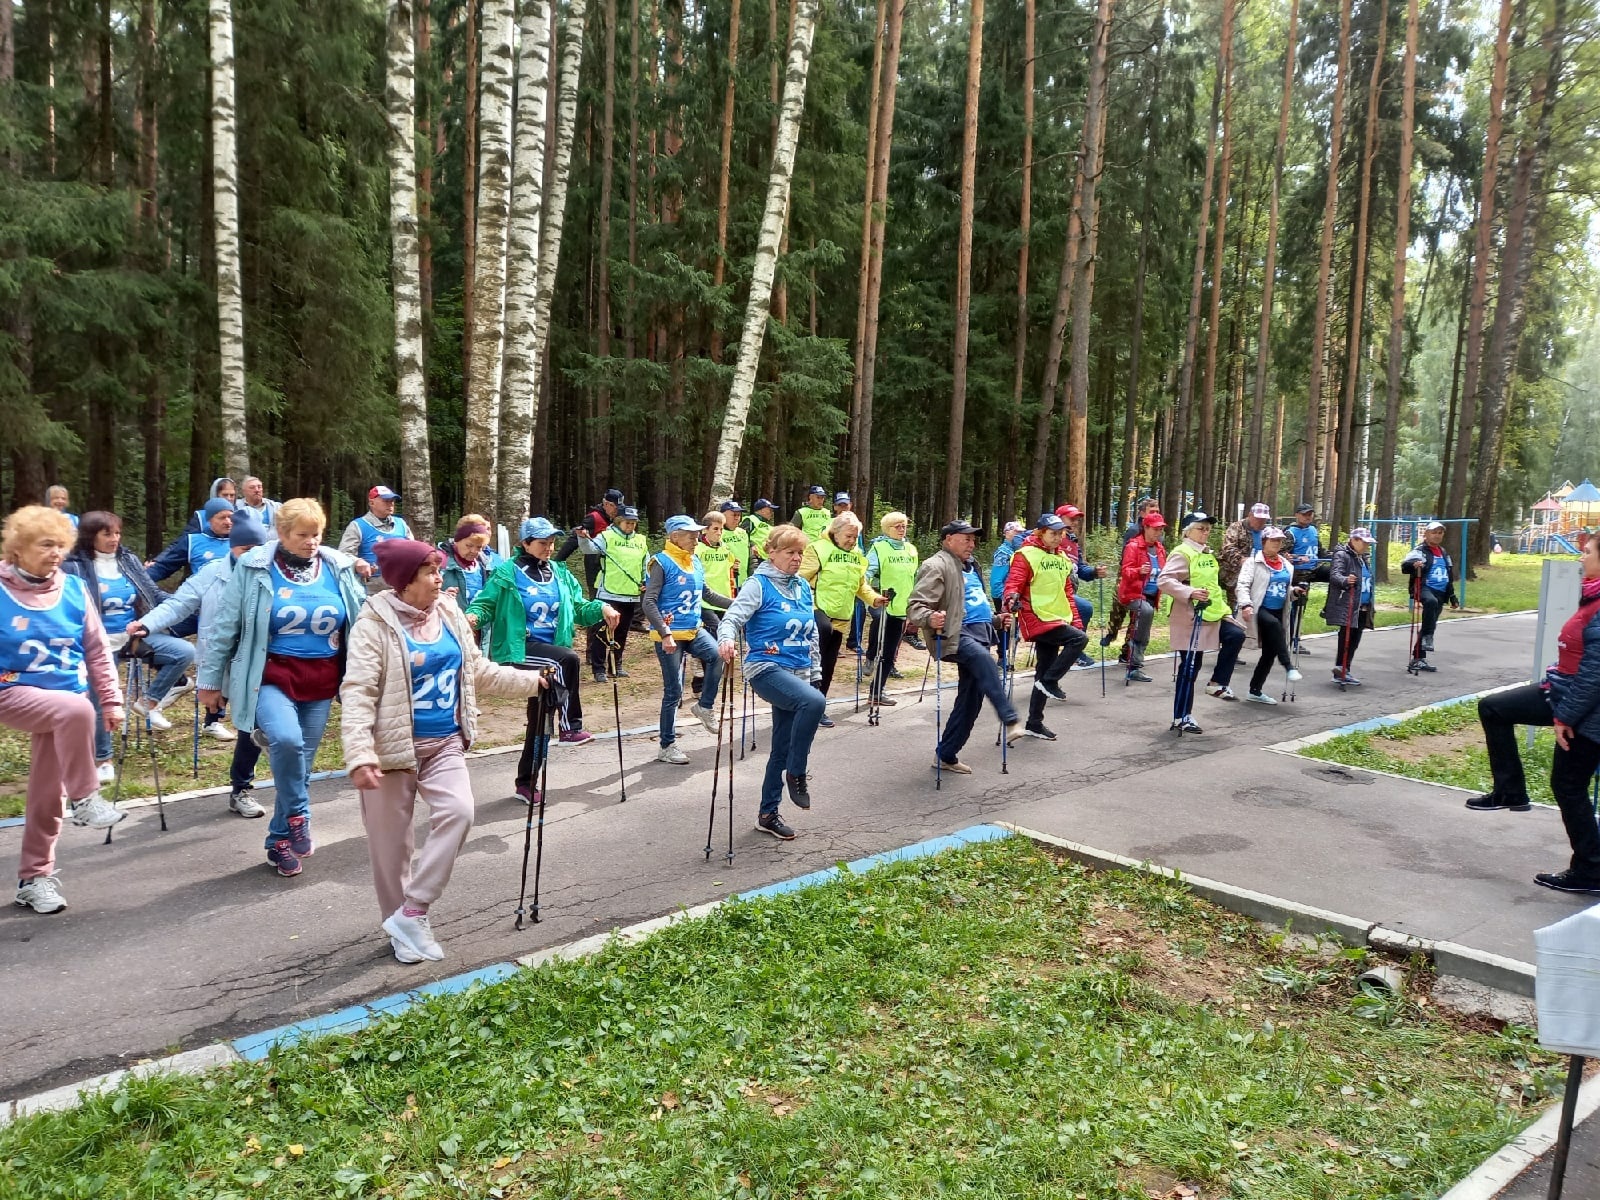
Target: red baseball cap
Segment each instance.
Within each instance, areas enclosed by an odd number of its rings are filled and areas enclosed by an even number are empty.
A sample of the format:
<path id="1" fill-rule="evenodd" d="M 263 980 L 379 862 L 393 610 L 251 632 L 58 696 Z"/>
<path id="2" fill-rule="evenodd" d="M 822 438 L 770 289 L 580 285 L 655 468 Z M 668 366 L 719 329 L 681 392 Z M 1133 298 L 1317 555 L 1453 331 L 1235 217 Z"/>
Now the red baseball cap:
<path id="1" fill-rule="evenodd" d="M 1075 506 L 1069 503 L 1061 506 L 1055 510 L 1056 514 L 1066 520 L 1073 520 L 1083 516 L 1082 511 Z"/>
<path id="2" fill-rule="evenodd" d="M 1142 519 L 1142 524 L 1148 528 L 1164 528 L 1168 525 L 1160 512 L 1156 510 L 1150 510 Z"/>

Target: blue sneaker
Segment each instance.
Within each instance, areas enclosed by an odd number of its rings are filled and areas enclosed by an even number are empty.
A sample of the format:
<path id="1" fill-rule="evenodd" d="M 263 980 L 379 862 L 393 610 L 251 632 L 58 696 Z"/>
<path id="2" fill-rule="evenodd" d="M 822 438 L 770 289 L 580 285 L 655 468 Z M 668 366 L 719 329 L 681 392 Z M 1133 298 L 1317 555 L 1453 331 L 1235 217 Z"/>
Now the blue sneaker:
<path id="1" fill-rule="evenodd" d="M 309 820 L 306 816 L 289 817 L 290 836 L 289 844 L 295 856 L 300 858 L 313 856 L 314 844 L 310 835 Z"/>
<path id="2" fill-rule="evenodd" d="M 302 865 L 299 857 L 294 851 L 289 839 L 282 839 L 275 842 L 267 851 L 267 861 L 276 868 L 277 874 L 283 877 L 294 877 L 301 873 Z"/>

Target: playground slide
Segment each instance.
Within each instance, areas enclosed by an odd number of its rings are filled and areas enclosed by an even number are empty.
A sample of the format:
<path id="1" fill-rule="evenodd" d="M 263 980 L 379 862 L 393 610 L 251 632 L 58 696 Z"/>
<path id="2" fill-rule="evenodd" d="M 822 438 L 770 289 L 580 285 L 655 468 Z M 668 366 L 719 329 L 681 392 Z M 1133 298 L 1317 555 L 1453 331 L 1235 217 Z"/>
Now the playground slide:
<path id="1" fill-rule="evenodd" d="M 1567 554 L 1578 556 L 1580 552 L 1574 543 L 1565 536 L 1553 533 L 1550 537 L 1551 549 Z"/>

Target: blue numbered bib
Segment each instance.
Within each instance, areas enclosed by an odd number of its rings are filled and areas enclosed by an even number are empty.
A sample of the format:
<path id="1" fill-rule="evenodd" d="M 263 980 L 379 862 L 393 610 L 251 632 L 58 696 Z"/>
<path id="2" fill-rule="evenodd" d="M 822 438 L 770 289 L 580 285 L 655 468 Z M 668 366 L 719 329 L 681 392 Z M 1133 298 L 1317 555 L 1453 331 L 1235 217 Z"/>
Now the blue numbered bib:
<path id="1" fill-rule="evenodd" d="M 1363 563 L 1361 569 L 1361 589 L 1360 593 L 1362 603 L 1370 603 L 1373 598 L 1373 576 L 1370 569 Z"/>
<path id="2" fill-rule="evenodd" d="M 979 573 L 974 571 L 963 571 L 964 607 L 964 625 L 986 625 L 992 622 L 993 610 L 990 602 L 984 591 Z"/>
<path id="3" fill-rule="evenodd" d="M 1281 610 L 1287 601 L 1292 580 L 1292 569 L 1287 564 L 1271 572 L 1266 592 L 1261 605 L 1263 609 L 1274 611 Z"/>
<path id="4" fill-rule="evenodd" d="M 809 667 L 811 660 L 810 648 L 816 636 L 813 591 L 804 580 L 796 579 L 797 599 L 789 600 L 766 575 L 755 576 L 759 582 L 763 595 L 761 606 L 745 626 L 745 633 L 749 650 L 746 657 L 752 661 L 768 662 L 792 670 L 801 670 Z"/>
<path id="5" fill-rule="evenodd" d="M 76 575 L 67 575 L 62 594 L 53 607 L 41 610 L 25 607 L 0 586 L 0 689 L 19 685 L 84 694 L 89 688 L 84 658 L 83 639 L 89 596 L 81 580 Z"/>
<path id="6" fill-rule="evenodd" d="M 458 686 L 463 657 L 460 645 L 448 625 L 442 625 L 440 637 L 431 643 L 420 642 L 407 635 L 406 640 L 410 664 L 413 723 L 413 734 L 418 739 L 446 737 L 460 730 L 457 714 Z"/>
<path id="7" fill-rule="evenodd" d="M 527 578 L 526 571 L 522 571 L 522 579 L 519 588 L 525 611 L 528 639 L 554 644 L 561 596 L 559 584 L 553 573 L 549 581 L 537 582 Z"/>
<path id="8" fill-rule="evenodd" d="M 268 653 L 294 658 L 313 659 L 332 657 L 339 652 L 347 613 L 334 573 L 325 562 L 312 582 L 300 584 L 288 579 L 273 562 L 270 572 L 273 589 L 269 628 Z"/>
<path id="9" fill-rule="evenodd" d="M 1147 545 L 1146 554 L 1151 571 L 1144 584 L 1143 595 L 1150 597 L 1156 596 L 1159 590 L 1157 581 L 1162 569 L 1162 563 L 1153 545 Z"/>
<path id="10" fill-rule="evenodd" d="M 1426 577 L 1426 584 L 1430 589 L 1441 592 L 1448 591 L 1450 584 L 1448 559 L 1442 555 L 1430 555 L 1429 567 Z"/>
<path id="11" fill-rule="evenodd" d="M 100 599 L 100 608 L 103 624 L 109 634 L 122 634 L 133 620 L 135 613 L 136 590 L 131 580 L 125 575 L 120 573 L 113 578 L 96 575 Z"/>
<path id="12" fill-rule="evenodd" d="M 230 553 L 229 537 L 217 537 L 208 533 L 189 534 L 187 559 L 190 573 L 195 575 L 208 564 L 221 558 Z"/>
<path id="13" fill-rule="evenodd" d="M 1296 525 L 1291 527 L 1289 531 L 1293 542 L 1294 554 L 1298 557 L 1315 557 L 1319 542 L 1319 534 L 1316 525 L 1302 526 Z"/>
<path id="14" fill-rule="evenodd" d="M 664 580 L 658 603 L 661 616 L 674 633 L 695 630 L 701 625 L 700 604 L 705 585 L 705 574 L 703 565 L 697 557 L 692 561 L 692 569 L 687 571 L 663 552 L 656 555 L 656 560 L 663 570 Z"/>
<path id="15" fill-rule="evenodd" d="M 390 531 L 379 529 L 366 515 L 358 519 L 361 537 L 359 557 L 373 565 L 377 565 L 375 550 L 377 544 L 384 541 L 399 539 L 409 539 L 411 535 L 409 528 L 403 518 L 396 516 L 391 518 L 394 528 Z"/>

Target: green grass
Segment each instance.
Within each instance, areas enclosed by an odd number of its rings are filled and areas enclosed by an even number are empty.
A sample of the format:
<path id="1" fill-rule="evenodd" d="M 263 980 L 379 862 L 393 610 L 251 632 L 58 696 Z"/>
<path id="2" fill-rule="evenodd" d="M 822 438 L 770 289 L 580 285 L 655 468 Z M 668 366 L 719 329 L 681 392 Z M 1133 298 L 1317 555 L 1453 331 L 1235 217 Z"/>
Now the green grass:
<path id="1" fill-rule="evenodd" d="M 1479 736 L 1462 745 L 1448 735 L 1480 730 L 1475 702 L 1464 702 L 1428 711 L 1382 729 L 1343 735 L 1300 751 L 1305 756 L 1361 768 L 1385 771 L 1428 782 L 1448 784 L 1480 792 L 1492 791 L 1493 783 L 1486 750 Z M 1524 765 L 1530 799 L 1537 803 L 1554 804 L 1549 782 L 1554 743 L 1552 730 L 1538 730 L 1530 749 L 1519 732 L 1518 744 Z M 1429 739 L 1437 739 L 1438 751 L 1416 758 L 1417 752 L 1429 749 Z M 1395 752 L 1403 744 L 1413 748 L 1407 757 Z"/>
<path id="2" fill-rule="evenodd" d="M 1095 876 L 1015 840 L 896 866 L 772 900 L 739 904 L 590 959 L 523 972 L 502 984 L 432 1001 L 353 1037 L 324 1038 L 209 1077 L 138 1080 L 69 1112 L 24 1119 L 0 1131 L 0 1193 L 21 1197 L 674 1197 L 1124 1197 L 1192 1182 L 1208 1197 L 1312 1199 L 1436 1196 L 1516 1132 L 1560 1085 L 1557 1061 L 1538 1052 L 1530 1030 L 1467 1025 L 1425 1004 L 1356 994 L 1351 982 L 1366 951 L 1307 954 L 1163 881 L 1135 875 Z M 1426 967 L 1413 964 L 1413 996 L 1429 983 Z"/>

